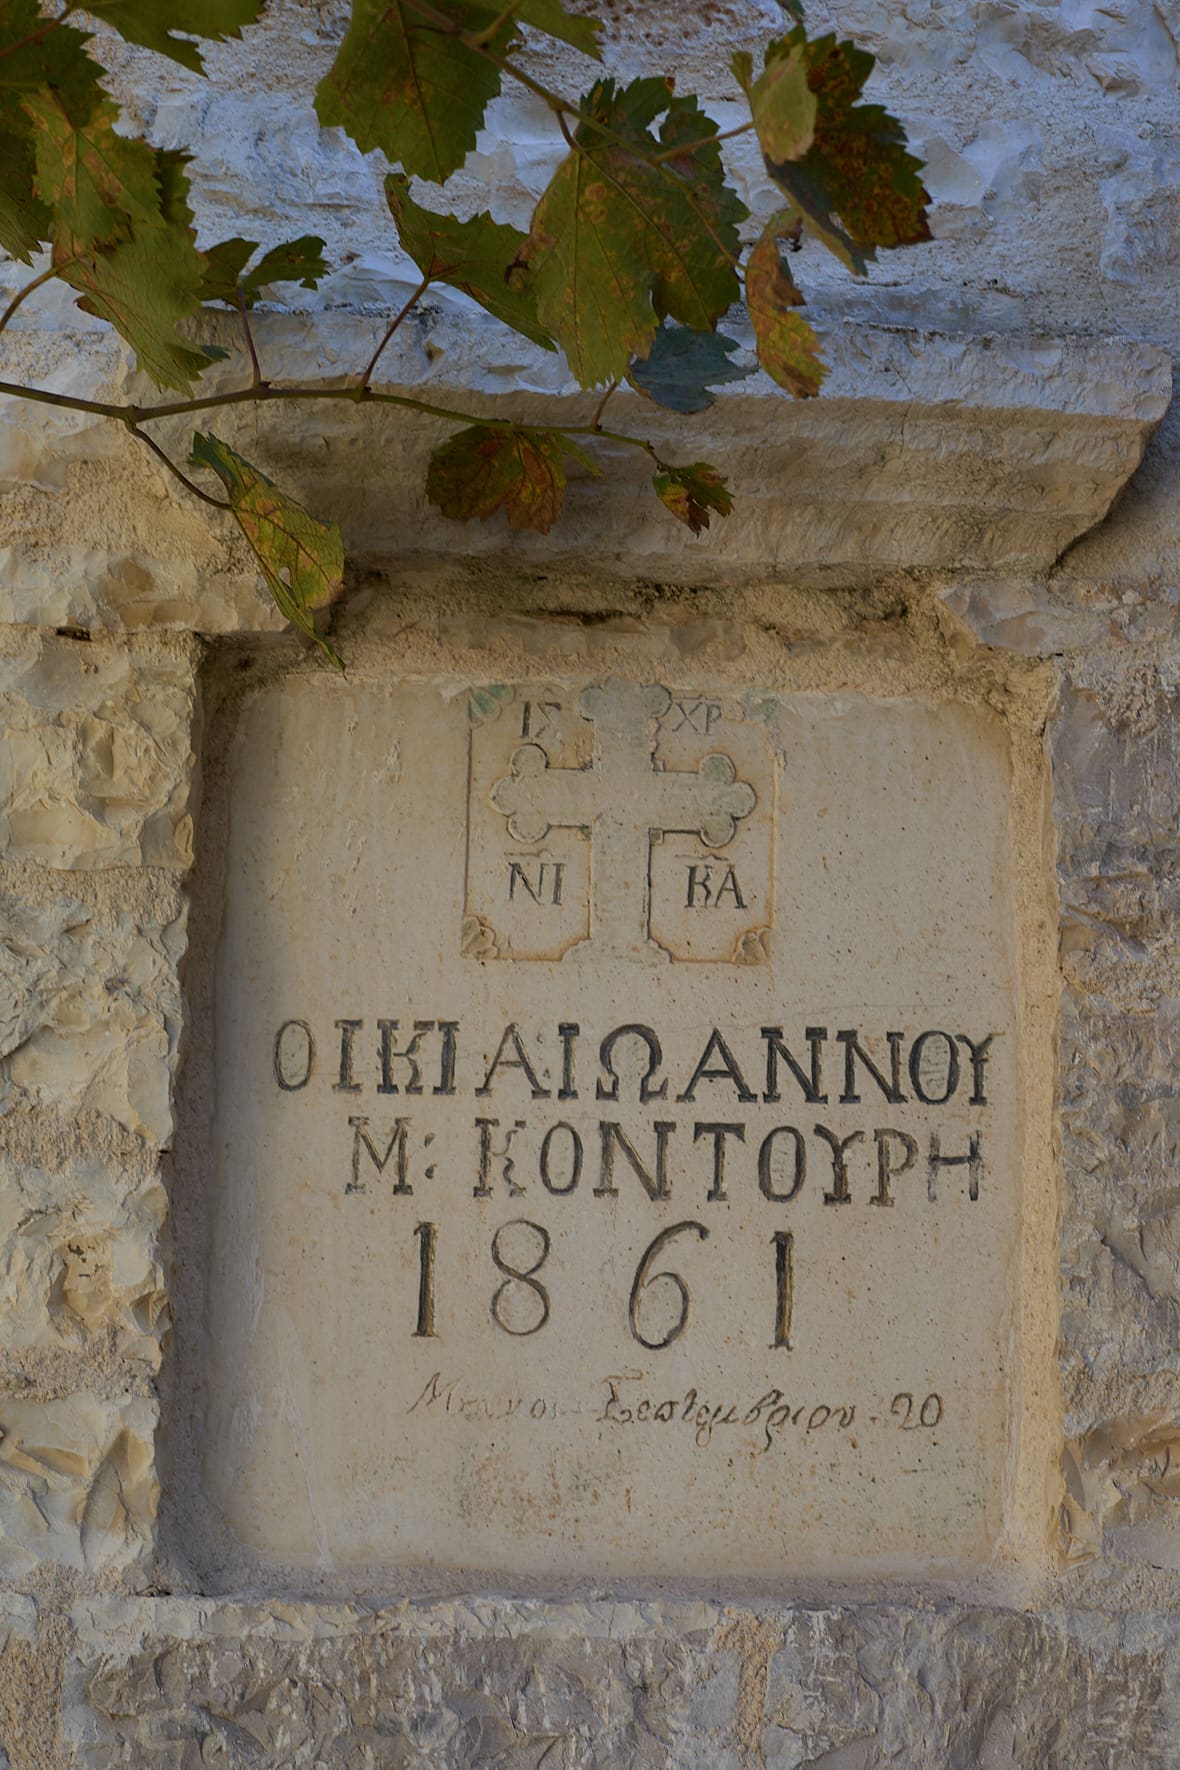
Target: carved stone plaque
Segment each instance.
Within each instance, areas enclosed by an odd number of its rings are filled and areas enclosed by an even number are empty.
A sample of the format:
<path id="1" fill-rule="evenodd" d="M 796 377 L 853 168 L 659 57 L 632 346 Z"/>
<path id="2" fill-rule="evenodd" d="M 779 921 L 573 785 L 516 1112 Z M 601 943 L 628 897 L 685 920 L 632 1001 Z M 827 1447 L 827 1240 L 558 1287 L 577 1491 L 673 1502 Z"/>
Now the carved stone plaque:
<path id="1" fill-rule="evenodd" d="M 1005 1458 L 1014 1405 L 1011 1326 L 1020 1220 L 1021 1058 L 1017 1025 L 1008 748 L 999 718 L 959 705 L 763 693 L 721 685 L 608 679 L 519 683 L 330 682 L 294 676 L 247 703 L 233 749 L 215 1023 L 214 1224 L 203 1480 L 233 1538 L 261 1560 L 322 1570 L 450 1578 L 460 1570 L 514 1580 L 766 1579 L 806 1572 L 964 1571 L 987 1562 L 1002 1529 Z"/>

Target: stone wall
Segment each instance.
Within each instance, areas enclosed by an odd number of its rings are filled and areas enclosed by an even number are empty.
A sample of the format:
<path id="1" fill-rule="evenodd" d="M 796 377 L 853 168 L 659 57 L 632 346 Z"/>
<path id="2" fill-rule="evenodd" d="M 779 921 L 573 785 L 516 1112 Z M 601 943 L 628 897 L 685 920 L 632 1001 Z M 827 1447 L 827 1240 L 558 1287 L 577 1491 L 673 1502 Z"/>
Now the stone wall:
<path id="1" fill-rule="evenodd" d="M 702 543 L 681 538 L 614 461 L 600 487 L 575 486 L 571 524 L 545 541 L 436 526 L 419 492 L 428 433 L 383 427 L 359 440 L 317 418 L 225 431 L 343 525 L 354 566 L 339 643 L 393 647 L 408 624 L 458 656 L 485 638 L 493 612 L 516 655 L 569 655 L 634 668 L 669 648 L 702 669 L 757 641 L 856 667 L 908 651 L 935 672 L 982 670 L 1039 700 L 1053 788 L 1047 861 L 1059 894 L 1060 1391 L 1030 1398 L 1061 1441 L 1041 1514 L 1053 1569 L 968 1590 L 810 1590 L 704 1603 L 639 1592 L 600 1601 L 520 1601 L 467 1591 L 447 1600 L 202 1593 L 176 1512 L 177 1442 L 190 1410 L 171 1317 L 198 1176 L 173 1160 L 175 1093 L 203 984 L 183 970 L 203 735 L 200 684 L 230 656 L 295 657 L 232 534 L 178 494 L 124 435 L 11 406 L 0 421 L 0 678 L 6 740 L 0 760 L 0 1607 L 0 1764 L 32 1766 L 577 1766 L 1120 1770 L 1180 1762 L 1180 1476 L 1180 1190 L 1176 1186 L 1178 975 L 1180 427 L 1166 412 L 1168 356 L 1180 346 L 1178 24 L 1167 5 L 844 1 L 810 11 L 863 38 L 881 57 L 881 84 L 931 160 L 937 238 L 850 286 L 807 250 L 798 266 L 830 338 L 834 398 L 796 409 L 753 381 L 720 402 L 693 446 L 739 478 L 746 512 Z M 314 229 L 340 268 L 306 311 L 268 315 L 261 341 L 282 368 L 357 360 L 409 280 L 391 236 L 375 237 L 378 169 L 292 104 L 330 55 L 343 8 L 280 0 L 266 29 L 212 56 L 212 88 L 128 54 L 120 76 L 159 142 L 194 146 L 211 169 L 200 194 L 202 226 L 275 238 Z M 577 398 L 553 365 L 481 332 L 457 300 L 431 305 L 392 368 L 405 386 L 520 400 L 544 411 Z M 776 28 L 777 7 L 611 5 L 620 66 L 676 66 L 708 95 L 732 47 Z M 52 297 L 21 312 L 9 358 L 47 384 L 88 391 L 136 385 L 123 350 Z M 503 217 L 519 221 L 553 156 L 544 116 L 504 103 L 459 184 L 474 198 L 490 181 Z M 754 207 L 770 198 L 753 163 L 745 169 Z"/>

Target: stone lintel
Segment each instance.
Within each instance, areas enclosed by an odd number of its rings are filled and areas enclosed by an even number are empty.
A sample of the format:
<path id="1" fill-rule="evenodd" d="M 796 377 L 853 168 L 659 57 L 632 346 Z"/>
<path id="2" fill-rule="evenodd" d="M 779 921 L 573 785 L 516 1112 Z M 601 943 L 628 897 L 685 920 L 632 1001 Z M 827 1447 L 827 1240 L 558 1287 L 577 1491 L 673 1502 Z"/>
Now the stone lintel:
<path id="1" fill-rule="evenodd" d="M 311 402 L 213 413 L 214 428 L 318 512 L 340 520 L 351 560 L 379 568 L 414 552 L 457 558 L 507 555 L 536 567 L 592 565 L 599 571 L 637 570 L 682 581 L 737 582 L 756 574 L 856 585 L 888 570 L 1040 572 L 1103 517 L 1136 468 L 1170 397 L 1170 359 L 1157 346 L 1125 339 L 970 336 L 861 325 L 830 332 L 824 345 L 832 368 L 822 398 L 793 402 L 760 374 L 723 391 L 709 412 L 679 422 L 631 392 L 616 396 L 610 424 L 653 438 L 671 460 L 710 460 L 731 479 L 735 513 L 698 540 L 680 527 L 652 494 L 648 461 L 623 446 L 600 447 L 601 479 L 574 472 L 564 515 L 549 537 L 511 530 L 501 517 L 460 525 L 444 520 L 424 499 L 427 457 L 449 430 L 394 408 Z M 237 532 L 187 498 L 137 444 L 102 421 L 15 402 L 0 410 L 0 498 L 7 540 L 0 552 L 0 621 L 111 628 L 166 626 L 213 632 L 281 627 Z M 596 400 L 572 386 L 560 360 L 445 304 L 432 310 L 389 367 L 398 376 L 383 389 L 494 417 L 520 417 L 538 425 L 588 421 Z M 333 314 L 259 316 L 257 335 L 269 372 L 299 379 L 363 364 L 380 321 Z M 118 342 L 84 330 L 72 336 L 71 389 L 114 400 L 151 397 Z M 35 376 L 46 334 L 13 330 L 6 372 Z M 158 423 L 156 434 L 179 462 L 191 446 L 193 419 Z M 205 377 L 204 392 L 243 382 L 236 355 Z M 226 345 L 236 344 L 229 315 L 211 317 L 211 328 Z"/>

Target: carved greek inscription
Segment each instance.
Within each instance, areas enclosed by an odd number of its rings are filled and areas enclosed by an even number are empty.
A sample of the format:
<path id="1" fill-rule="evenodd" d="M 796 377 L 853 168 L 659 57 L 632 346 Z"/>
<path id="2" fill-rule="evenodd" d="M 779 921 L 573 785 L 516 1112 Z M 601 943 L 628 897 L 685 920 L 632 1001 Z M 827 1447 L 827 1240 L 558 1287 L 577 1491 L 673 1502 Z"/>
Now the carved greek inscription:
<path id="1" fill-rule="evenodd" d="M 560 907 L 562 896 L 563 863 L 526 859 L 509 859 L 508 892 L 509 901 L 515 901 L 518 891 L 537 905 L 548 903 Z"/>
<path id="2" fill-rule="evenodd" d="M 406 1107 L 392 1116 L 352 1111 L 343 1193 L 415 1198 L 437 1177 L 432 1150 L 438 1133 L 424 1111 L 442 1097 L 450 1115 L 466 1095 L 473 1103 L 468 1191 L 476 1201 L 567 1201 L 583 1192 L 606 1205 L 623 1197 L 658 1210 L 705 1212 L 663 1223 L 633 1256 L 631 1284 L 615 1300 L 634 1344 L 656 1355 L 692 1331 L 694 1287 L 718 1281 L 691 1249 L 710 1240 L 709 1213 L 757 1197 L 768 1212 L 764 1344 L 771 1353 L 790 1353 L 796 1345 L 797 1286 L 807 1282 L 806 1237 L 795 1214 L 783 1225 L 782 1207 L 914 1212 L 975 1205 L 987 1182 L 985 1125 L 950 1131 L 938 1115 L 953 1102 L 975 1115 L 988 1108 L 988 1063 L 996 1038 L 954 1031 L 764 1026 L 757 1033 L 702 1029 L 697 1053 L 670 1063 L 657 1028 L 634 1021 L 611 1027 L 599 1037 L 572 1019 L 546 1029 L 508 1022 L 494 1039 L 468 1040 L 460 1020 L 398 1013 L 374 1019 L 340 1015 L 330 1023 L 340 1042 L 335 1074 L 319 1076 L 315 1023 L 298 1016 L 277 1027 L 270 1056 L 279 1094 L 298 1094 L 316 1081 L 331 1094 L 402 1096 Z M 563 1232 L 560 1221 L 516 1214 L 490 1231 L 487 1255 L 498 1280 L 489 1291 L 489 1324 L 512 1337 L 532 1338 L 560 1318 L 563 1299 L 546 1272 Z M 446 1337 L 447 1303 L 438 1279 L 440 1251 L 453 1229 L 433 1219 L 415 1223 L 418 1257 L 412 1337 Z M 908 1115 L 906 1121 L 847 1126 L 839 1112 L 865 1104 L 868 1089 L 876 1110 Z M 920 1426 L 937 1425 L 938 1397 L 916 1408 Z M 725 1115 L 696 1116 L 706 1101 Z M 691 1111 L 664 1117 L 670 1100 Z"/>
<path id="3" fill-rule="evenodd" d="M 671 731 L 676 732 L 686 727 L 703 736 L 709 736 L 723 714 L 720 702 L 703 699 L 675 699 L 672 703 L 673 717 L 670 726 Z"/>
<path id="4" fill-rule="evenodd" d="M 722 865 L 710 861 L 700 862 L 689 860 L 687 864 L 685 907 L 690 909 L 699 908 L 719 908 L 728 898 L 737 909 L 745 910 L 746 905 L 735 868 L 731 865 Z"/>

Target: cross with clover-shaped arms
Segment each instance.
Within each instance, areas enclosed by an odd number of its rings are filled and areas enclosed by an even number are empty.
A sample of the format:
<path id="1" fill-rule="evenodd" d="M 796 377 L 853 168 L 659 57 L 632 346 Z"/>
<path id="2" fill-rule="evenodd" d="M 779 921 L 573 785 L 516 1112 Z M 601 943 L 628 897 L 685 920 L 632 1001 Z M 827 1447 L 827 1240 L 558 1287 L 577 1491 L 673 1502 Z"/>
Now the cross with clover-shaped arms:
<path id="1" fill-rule="evenodd" d="M 594 758 L 589 768 L 553 768 L 540 744 L 524 744 L 511 755 L 510 773 L 492 787 L 492 803 L 507 817 L 510 836 L 524 843 L 540 842 L 551 828 L 578 828 L 592 837 L 589 939 L 573 950 L 578 956 L 664 962 L 668 956 L 649 935 L 650 850 L 653 833 L 696 833 L 709 848 L 721 848 L 733 838 L 737 821 L 751 811 L 757 798 L 751 785 L 737 780 L 733 760 L 721 753 L 705 756 L 697 770 L 665 770 L 654 766 L 655 723 L 672 702 L 667 689 L 615 680 L 582 691 L 578 709 L 594 726 Z"/>

